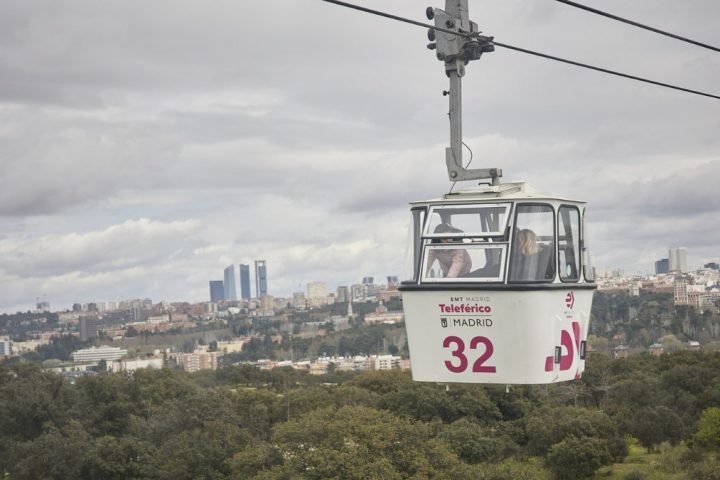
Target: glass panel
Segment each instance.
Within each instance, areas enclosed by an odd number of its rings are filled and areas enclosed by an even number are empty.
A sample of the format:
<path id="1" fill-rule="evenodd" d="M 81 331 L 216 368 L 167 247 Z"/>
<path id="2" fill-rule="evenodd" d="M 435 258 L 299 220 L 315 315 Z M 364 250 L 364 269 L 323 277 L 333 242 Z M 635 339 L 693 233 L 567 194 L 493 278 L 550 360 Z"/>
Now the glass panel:
<path id="1" fill-rule="evenodd" d="M 582 232 L 582 241 L 583 263 L 583 267 L 584 277 L 587 282 L 595 282 L 595 272 L 591 262 L 590 255 L 588 248 L 588 243 L 587 236 L 588 238 L 586 219 L 586 213 L 587 212 L 583 211 L 583 218 L 582 222 L 583 227 Z"/>
<path id="2" fill-rule="evenodd" d="M 502 281 L 506 250 L 506 245 L 491 246 L 457 243 L 446 243 L 453 241 L 449 239 L 440 241 L 447 245 L 431 244 L 426 245 L 423 282 L 481 281 Z"/>
<path id="3" fill-rule="evenodd" d="M 559 209 L 558 253 L 559 255 L 559 273 L 561 281 L 576 281 L 579 279 L 580 251 L 579 239 L 580 217 L 579 210 L 575 207 L 568 207 L 564 206 Z"/>
<path id="4" fill-rule="evenodd" d="M 511 259 L 510 274 L 510 281 L 520 282 L 527 281 L 540 281 L 545 282 L 552 281 L 555 276 L 555 265 L 554 254 L 555 242 L 553 209 L 548 205 L 518 205 L 515 223 L 514 236 Z"/>
<path id="5" fill-rule="evenodd" d="M 435 237 L 462 237 L 471 235 L 478 236 L 501 236 L 505 234 L 506 227 L 508 220 L 509 204 L 487 204 L 485 205 L 455 205 L 437 206 L 432 208 L 430 214 L 425 235 Z"/>
<path id="6" fill-rule="evenodd" d="M 422 228 L 425 219 L 426 209 L 424 208 L 411 209 L 413 220 L 412 226 L 413 236 L 413 281 L 417 281 L 419 277 L 418 267 L 419 269 L 422 242 L 421 238 Z"/>

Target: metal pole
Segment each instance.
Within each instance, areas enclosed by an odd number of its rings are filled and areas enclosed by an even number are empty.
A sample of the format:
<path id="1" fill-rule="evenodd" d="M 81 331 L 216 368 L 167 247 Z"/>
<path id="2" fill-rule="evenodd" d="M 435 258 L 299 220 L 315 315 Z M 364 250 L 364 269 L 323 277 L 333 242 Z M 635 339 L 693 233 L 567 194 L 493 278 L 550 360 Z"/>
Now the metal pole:
<path id="1" fill-rule="evenodd" d="M 450 145 L 455 165 L 462 170 L 462 101 L 461 78 L 457 70 L 450 70 L 448 73 L 450 79 L 449 100 L 450 136 Z"/>

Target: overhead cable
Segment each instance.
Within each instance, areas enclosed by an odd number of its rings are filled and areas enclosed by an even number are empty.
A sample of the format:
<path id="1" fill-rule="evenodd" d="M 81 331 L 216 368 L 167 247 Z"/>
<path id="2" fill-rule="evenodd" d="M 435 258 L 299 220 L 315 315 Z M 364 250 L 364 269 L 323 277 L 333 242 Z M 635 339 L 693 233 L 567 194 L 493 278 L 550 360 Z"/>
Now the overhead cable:
<path id="1" fill-rule="evenodd" d="M 677 86 L 615 71 L 551 55 L 522 48 L 499 42 L 493 41 L 494 45 L 501 47 L 555 61 L 564 63 L 612 75 L 667 88 L 720 100 L 720 96 L 700 91 Z M 416 21 L 379 11 L 337 0 L 320 0 L 322 1 L 353 9 L 387 18 L 438 31 L 471 38 L 475 37 L 477 34 L 466 33 L 443 29 L 432 25 Z"/>
<path id="2" fill-rule="evenodd" d="M 704 96 L 720 100 L 720 96 L 712 94 L 673 85 L 644 78 L 586 64 L 546 54 L 525 49 L 497 42 L 493 42 L 495 46 L 501 47 L 536 56 L 576 66 L 604 73 L 634 80 L 676 90 L 682 91 L 688 93 Z"/>
<path id="3" fill-rule="evenodd" d="M 652 27 L 615 15 L 569 0 L 555 0 L 558 2 L 574 7 L 599 15 L 618 21 L 640 28 L 672 38 L 692 44 L 718 52 L 720 52 L 720 48 L 671 33 Z"/>

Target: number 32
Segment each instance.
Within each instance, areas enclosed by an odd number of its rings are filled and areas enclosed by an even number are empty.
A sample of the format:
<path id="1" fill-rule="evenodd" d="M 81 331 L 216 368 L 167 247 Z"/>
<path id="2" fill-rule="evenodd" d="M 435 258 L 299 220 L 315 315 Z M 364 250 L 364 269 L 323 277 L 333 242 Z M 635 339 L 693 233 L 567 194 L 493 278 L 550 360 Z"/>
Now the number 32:
<path id="1" fill-rule="evenodd" d="M 458 360 L 458 364 L 454 364 L 453 361 L 447 360 L 444 363 L 448 370 L 454 373 L 462 373 L 467 369 L 469 361 L 465 353 L 465 343 L 460 337 L 454 336 L 449 336 L 444 339 L 443 344 L 443 348 L 450 348 L 453 343 L 456 348 L 451 352 L 453 357 Z M 482 365 L 492 356 L 494 349 L 492 342 L 486 337 L 480 336 L 471 338 L 469 347 L 473 350 L 477 348 L 478 344 L 482 343 L 485 348 L 484 352 L 477 358 L 473 364 L 472 371 L 478 373 L 496 373 L 496 366 Z"/>

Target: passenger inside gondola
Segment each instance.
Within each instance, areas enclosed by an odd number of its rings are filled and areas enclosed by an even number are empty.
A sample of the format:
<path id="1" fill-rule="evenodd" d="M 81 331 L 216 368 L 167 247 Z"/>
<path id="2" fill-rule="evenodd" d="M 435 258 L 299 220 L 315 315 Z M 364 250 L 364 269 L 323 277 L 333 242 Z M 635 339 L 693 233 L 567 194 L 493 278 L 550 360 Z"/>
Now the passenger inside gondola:
<path id="1" fill-rule="evenodd" d="M 472 261 L 469 254 L 465 248 L 447 246 L 447 249 L 434 249 L 430 250 L 428 255 L 426 275 L 429 275 L 433 264 L 437 261 L 443 278 L 457 278 L 468 274 L 472 268 Z M 463 231 L 447 223 L 441 223 L 434 229 L 434 233 L 463 233 Z M 450 238 L 441 238 L 433 241 L 441 243 L 453 243 L 460 242 L 462 239 Z"/>
<path id="2" fill-rule="evenodd" d="M 518 281 L 534 281 L 545 280 L 551 277 L 549 264 L 552 256 L 551 247 L 537 241 L 537 237 L 534 231 L 530 229 L 524 229 L 517 232 L 515 247 L 513 257 L 511 280 Z"/>

